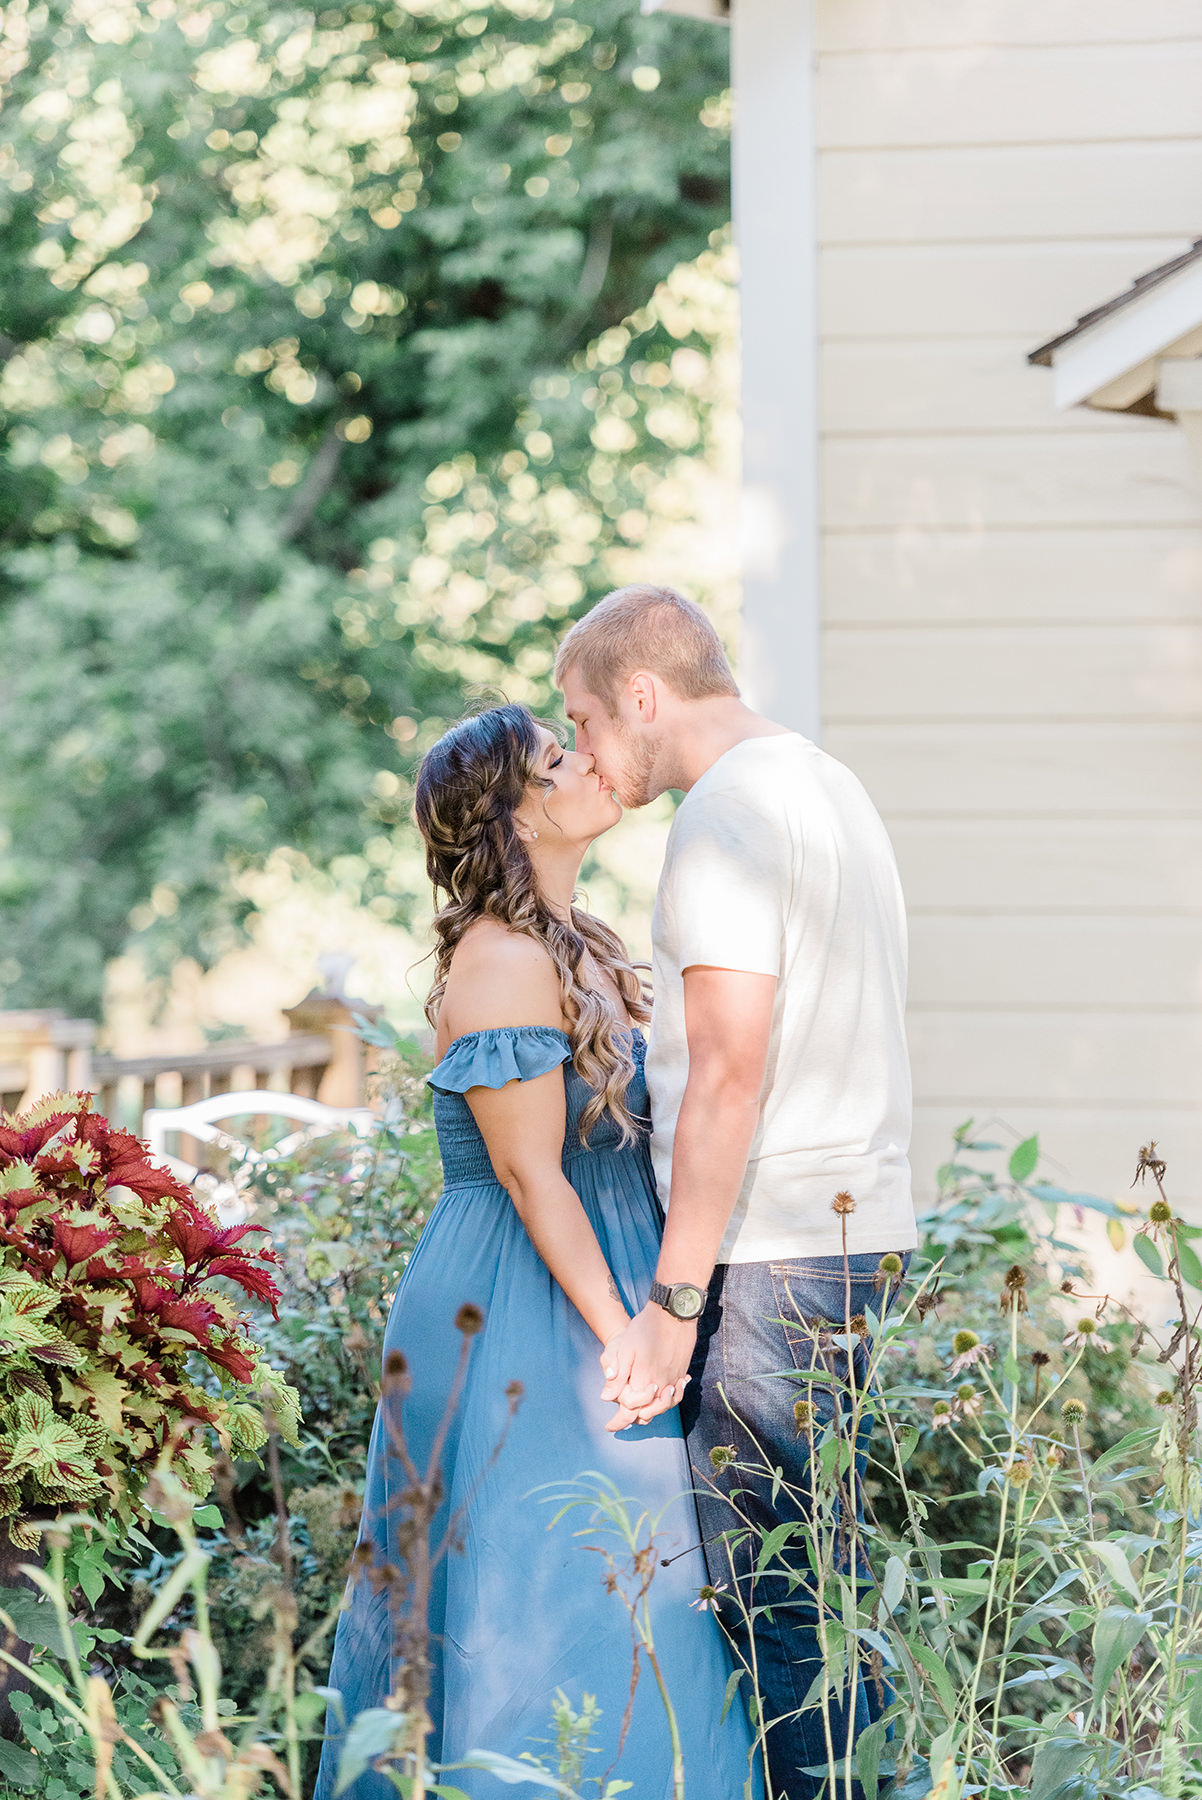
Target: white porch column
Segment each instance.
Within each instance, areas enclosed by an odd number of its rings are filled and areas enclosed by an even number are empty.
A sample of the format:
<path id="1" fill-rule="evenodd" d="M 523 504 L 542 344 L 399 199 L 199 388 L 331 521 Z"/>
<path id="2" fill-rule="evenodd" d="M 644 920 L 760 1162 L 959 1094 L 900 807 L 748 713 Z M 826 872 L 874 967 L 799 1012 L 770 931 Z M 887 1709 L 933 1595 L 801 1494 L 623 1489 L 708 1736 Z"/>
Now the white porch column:
<path id="1" fill-rule="evenodd" d="M 814 83 L 814 0 L 734 0 L 731 11 L 734 106 L 733 169 L 734 230 L 741 264 L 743 475 L 743 597 L 740 672 L 747 699 L 757 709 L 816 740 L 820 730 L 819 521 L 817 499 L 817 338 Z"/>

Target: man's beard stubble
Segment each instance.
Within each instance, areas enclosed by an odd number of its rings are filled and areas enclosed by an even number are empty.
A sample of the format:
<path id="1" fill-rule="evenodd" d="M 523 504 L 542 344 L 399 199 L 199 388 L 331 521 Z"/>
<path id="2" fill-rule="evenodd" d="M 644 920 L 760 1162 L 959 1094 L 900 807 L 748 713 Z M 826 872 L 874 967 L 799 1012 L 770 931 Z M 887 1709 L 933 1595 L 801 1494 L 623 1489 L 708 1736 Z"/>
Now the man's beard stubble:
<path id="1" fill-rule="evenodd" d="M 657 782 L 655 773 L 658 756 L 658 744 L 643 733 L 635 734 L 619 723 L 617 733 L 621 745 L 622 771 L 620 785 L 615 784 L 615 793 L 624 808 L 639 808 L 648 804 L 663 791 L 663 783 Z"/>

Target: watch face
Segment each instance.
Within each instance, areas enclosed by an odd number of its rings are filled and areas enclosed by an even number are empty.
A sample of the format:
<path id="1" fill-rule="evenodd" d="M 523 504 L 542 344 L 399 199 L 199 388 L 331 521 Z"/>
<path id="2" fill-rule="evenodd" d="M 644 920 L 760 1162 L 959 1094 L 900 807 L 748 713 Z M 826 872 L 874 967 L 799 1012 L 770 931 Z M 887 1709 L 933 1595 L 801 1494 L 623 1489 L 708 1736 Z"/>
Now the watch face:
<path id="1" fill-rule="evenodd" d="M 704 1304 L 704 1296 L 700 1289 L 685 1284 L 675 1287 L 670 1304 L 670 1309 L 674 1316 L 682 1320 L 694 1319 L 700 1315 Z"/>

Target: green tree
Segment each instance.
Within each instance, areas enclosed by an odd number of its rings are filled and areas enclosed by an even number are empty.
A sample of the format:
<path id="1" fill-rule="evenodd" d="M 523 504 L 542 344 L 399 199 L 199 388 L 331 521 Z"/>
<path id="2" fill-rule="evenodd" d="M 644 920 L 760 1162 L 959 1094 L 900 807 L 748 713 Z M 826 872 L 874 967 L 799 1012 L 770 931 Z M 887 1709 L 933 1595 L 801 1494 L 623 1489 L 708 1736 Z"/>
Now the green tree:
<path id="1" fill-rule="evenodd" d="M 0 150 L 7 277 L 0 300 L 0 631 L 0 816 L 2 827 L 0 991 L 8 1003 L 98 1007 L 106 961 L 137 936 L 162 969 L 183 951 L 209 962 L 234 939 L 249 907 L 236 877 L 285 844 L 325 868 L 406 817 L 412 757 L 480 680 L 543 693 L 553 631 L 607 586 L 609 550 L 636 541 L 647 528 L 647 496 L 704 435 L 710 314 L 664 282 L 691 259 L 711 283 L 729 197 L 724 35 L 689 20 L 641 17 L 633 0 L 364 0 L 315 12 L 253 0 L 81 0 L 15 4 L 0 37 Z M 364 896 L 404 912 L 405 895 L 365 874 Z"/>

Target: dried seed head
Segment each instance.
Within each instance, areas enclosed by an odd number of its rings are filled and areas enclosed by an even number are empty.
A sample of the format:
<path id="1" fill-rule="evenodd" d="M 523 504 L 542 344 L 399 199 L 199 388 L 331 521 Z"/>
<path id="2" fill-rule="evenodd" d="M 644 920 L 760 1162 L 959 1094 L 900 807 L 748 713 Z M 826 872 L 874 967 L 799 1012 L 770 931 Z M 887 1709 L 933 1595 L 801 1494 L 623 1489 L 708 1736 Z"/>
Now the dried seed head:
<path id="1" fill-rule="evenodd" d="M 397 1393 L 408 1394 L 410 1386 L 409 1364 L 403 1353 L 397 1349 L 386 1353 L 383 1364 L 382 1392 L 387 1395 Z"/>
<path id="2" fill-rule="evenodd" d="M 794 1420 L 799 1432 L 810 1432 L 813 1428 L 815 1421 L 814 1408 L 812 1402 L 806 1399 L 799 1399 L 794 1403 L 793 1412 Z"/>
<path id="3" fill-rule="evenodd" d="M 1044 1459 L 1047 1466 L 1054 1468 L 1061 1466 L 1066 1458 L 1062 1446 L 1056 1443 L 1052 1443 L 1047 1446 Z"/>
<path id="4" fill-rule="evenodd" d="M 358 1567 L 369 1566 L 373 1560 L 373 1549 L 371 1544 L 366 1542 L 359 1542 L 355 1548 L 352 1560 Z"/>
<path id="5" fill-rule="evenodd" d="M 1074 1285 L 1072 1279 L 1066 1278 L 1061 1283 L 1060 1291 L 1065 1294 L 1070 1295 L 1074 1293 Z"/>
<path id="6" fill-rule="evenodd" d="M 719 1445 L 711 1448 L 709 1455 L 712 1467 L 717 1471 L 732 1465 L 737 1459 L 737 1452 L 733 1445 Z"/>
<path id="7" fill-rule="evenodd" d="M 505 1394 L 510 1403 L 514 1409 L 524 1396 L 525 1390 L 524 1385 L 520 1380 L 512 1379 L 505 1388 Z"/>
<path id="8" fill-rule="evenodd" d="M 954 1355 L 958 1356 L 965 1355 L 979 1345 L 981 1341 L 976 1333 L 969 1329 L 963 1328 L 955 1333 L 952 1346 Z"/>
<path id="9" fill-rule="evenodd" d="M 976 1390 L 971 1383 L 965 1383 L 958 1388 L 956 1397 L 958 1402 L 963 1404 L 972 1400 L 976 1397 Z"/>
<path id="10" fill-rule="evenodd" d="M 1172 1390 L 1165 1389 L 1158 1392 L 1155 1398 L 1155 1403 L 1158 1407 L 1167 1408 L 1174 1404 L 1175 1396 Z"/>
<path id="11" fill-rule="evenodd" d="M 1156 1200 L 1149 1209 L 1149 1219 L 1154 1224 L 1168 1224 L 1172 1218 L 1172 1211 L 1170 1205 L 1165 1200 Z"/>
<path id="12" fill-rule="evenodd" d="M 891 1278 L 901 1275 L 903 1268 L 902 1258 L 895 1253 L 887 1253 L 879 1259 L 878 1268 L 880 1273 Z"/>
<path id="13" fill-rule="evenodd" d="M 1066 1424 L 1072 1426 L 1078 1426 L 1084 1423 L 1088 1415 L 1088 1409 L 1082 1401 L 1076 1398 L 1069 1398 L 1061 1405 L 1061 1416 Z"/>
<path id="14" fill-rule="evenodd" d="M 856 1201 L 850 1193 L 844 1191 L 836 1194 L 832 1204 L 832 1211 L 837 1215 L 848 1215 L 854 1213 L 856 1206 Z"/>
<path id="15" fill-rule="evenodd" d="M 1007 1478 L 1011 1483 L 1017 1486 L 1024 1486 L 1030 1482 L 1033 1472 L 1032 1464 L 1028 1461 L 1024 1460 L 1012 1463 L 1006 1470 Z"/>
<path id="16" fill-rule="evenodd" d="M 950 1415 L 952 1409 L 949 1403 L 944 1400 L 938 1400 L 933 1403 L 932 1412 L 935 1417 L 941 1417 Z"/>
<path id="17" fill-rule="evenodd" d="M 466 1303 L 459 1308 L 455 1318 L 455 1326 L 464 1336 L 469 1338 L 479 1333 L 484 1327 L 484 1314 L 481 1308 L 472 1303 Z"/>
<path id="18" fill-rule="evenodd" d="M 1051 1360 L 1050 1356 L 1046 1351 L 1040 1350 L 1036 1350 L 1031 1353 L 1031 1361 L 1034 1367 L 1038 1369 L 1048 1366 Z"/>

